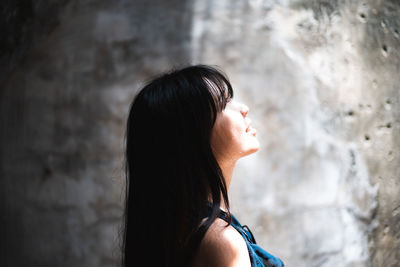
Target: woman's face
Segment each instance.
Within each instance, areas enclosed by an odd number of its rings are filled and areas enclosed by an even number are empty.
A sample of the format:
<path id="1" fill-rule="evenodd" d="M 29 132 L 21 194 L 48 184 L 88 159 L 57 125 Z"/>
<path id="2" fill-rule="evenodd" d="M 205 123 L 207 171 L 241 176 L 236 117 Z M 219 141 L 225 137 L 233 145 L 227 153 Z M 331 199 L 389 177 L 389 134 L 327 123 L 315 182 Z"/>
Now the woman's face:
<path id="1" fill-rule="evenodd" d="M 247 116 L 249 108 L 245 105 L 232 100 L 226 104 L 226 106 L 224 110 L 218 114 L 215 124 L 212 130 L 211 139 L 211 145 L 217 160 L 235 160 L 255 152 L 259 149 L 259 143 L 256 137 L 256 130 L 250 126 L 251 120 Z"/>

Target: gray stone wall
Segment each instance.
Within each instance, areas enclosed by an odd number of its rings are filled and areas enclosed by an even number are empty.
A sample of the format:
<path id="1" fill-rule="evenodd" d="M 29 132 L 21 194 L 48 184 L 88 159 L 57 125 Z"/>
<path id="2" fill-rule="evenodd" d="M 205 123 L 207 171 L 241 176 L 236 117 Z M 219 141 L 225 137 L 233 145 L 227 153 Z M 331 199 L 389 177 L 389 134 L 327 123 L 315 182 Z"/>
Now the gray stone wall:
<path id="1" fill-rule="evenodd" d="M 396 1 L 315 1 L 227 0 L 155 1 L 44 1 L 11 1 L 2 5 L 2 31 L 0 67 L 0 197 L 1 217 L 0 266 L 117 266 L 119 257 L 118 244 L 123 195 L 122 155 L 125 120 L 129 102 L 144 80 L 156 73 L 187 63 L 215 64 L 225 70 L 234 85 L 236 99 L 247 104 L 261 144 L 260 151 L 239 161 L 230 190 L 233 212 L 240 221 L 250 226 L 262 247 L 283 259 L 287 266 L 397 266 L 400 262 L 400 135 L 400 4 Z"/>
<path id="2" fill-rule="evenodd" d="M 400 77 L 399 2 L 391 1 L 261 1 L 196 1 L 194 18 L 193 58 L 198 61 L 222 65 L 234 82 L 238 99 L 248 104 L 262 147 L 257 154 L 241 161 L 232 183 L 231 194 L 233 201 L 233 209 L 244 222 L 255 227 L 255 234 L 264 248 L 279 256 L 290 266 L 397 266 L 400 262 L 399 246 L 400 162 L 399 147 Z"/>
<path id="3" fill-rule="evenodd" d="M 58 1 L 26 1 L 19 4 L 3 3 L 8 39 L 1 44 L 8 49 L 2 51 L 1 65 L 3 69 L 0 104 L 1 130 L 0 184 L 1 208 L 1 244 L 0 267 L 31 266 L 86 266 L 117 266 L 119 259 L 118 243 L 123 197 L 123 165 L 122 150 L 125 121 L 129 104 L 141 82 L 152 75 L 168 69 L 173 65 L 186 64 L 190 61 L 191 2 L 187 1 L 69 1 L 60 6 Z"/>

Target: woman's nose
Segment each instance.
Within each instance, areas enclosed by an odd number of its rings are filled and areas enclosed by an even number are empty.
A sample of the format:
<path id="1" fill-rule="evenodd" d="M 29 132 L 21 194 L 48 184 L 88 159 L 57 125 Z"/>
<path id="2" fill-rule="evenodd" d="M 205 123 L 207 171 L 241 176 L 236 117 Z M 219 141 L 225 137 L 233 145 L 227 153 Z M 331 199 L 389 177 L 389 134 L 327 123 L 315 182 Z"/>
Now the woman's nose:
<path id="1" fill-rule="evenodd" d="M 247 106 L 244 104 L 242 104 L 241 111 L 240 111 L 242 114 L 244 118 L 247 114 L 248 114 L 249 110 L 248 106 Z"/>

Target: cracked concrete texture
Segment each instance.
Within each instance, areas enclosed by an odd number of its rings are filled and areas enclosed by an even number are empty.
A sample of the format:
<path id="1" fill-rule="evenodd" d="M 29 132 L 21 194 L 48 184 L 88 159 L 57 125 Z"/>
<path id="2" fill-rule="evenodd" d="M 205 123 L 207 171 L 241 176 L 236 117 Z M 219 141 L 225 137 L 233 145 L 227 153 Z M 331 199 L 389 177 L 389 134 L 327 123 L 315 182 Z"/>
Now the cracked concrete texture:
<path id="1" fill-rule="evenodd" d="M 193 57 L 195 61 L 222 65 L 235 84 L 237 98 L 250 106 L 249 116 L 253 119 L 262 147 L 257 154 L 241 160 L 232 183 L 231 192 L 234 212 L 249 225 L 254 225 L 257 238 L 264 248 L 279 256 L 290 266 L 394 266 L 400 263 L 399 216 L 398 208 L 400 201 L 398 197 L 400 170 L 399 140 L 400 60 L 399 20 L 400 5 L 394 1 L 261 1 L 217 1 L 196 1 L 193 26 Z"/>
<path id="2" fill-rule="evenodd" d="M 193 63 L 217 64 L 226 71 L 235 88 L 235 98 L 248 104 L 252 120 L 262 147 L 259 152 L 239 161 L 230 192 L 234 214 L 244 223 L 250 226 L 262 247 L 284 260 L 287 266 L 397 266 L 400 262 L 400 154 L 400 104 L 399 70 L 400 62 L 400 5 L 395 1 L 306 0 L 174 1 L 69 1 L 57 2 L 44 0 L 33 2 L 26 0 L 22 6 L 9 2 L 1 14 L 8 14 L 4 32 L 11 37 L 1 42 L 0 140 L 1 144 L 0 173 L 0 206 L 6 216 L 1 217 L 0 266 L 115 266 L 118 261 L 118 236 L 122 205 L 122 156 L 123 128 L 129 101 L 144 80 L 154 74 L 180 64 Z"/>

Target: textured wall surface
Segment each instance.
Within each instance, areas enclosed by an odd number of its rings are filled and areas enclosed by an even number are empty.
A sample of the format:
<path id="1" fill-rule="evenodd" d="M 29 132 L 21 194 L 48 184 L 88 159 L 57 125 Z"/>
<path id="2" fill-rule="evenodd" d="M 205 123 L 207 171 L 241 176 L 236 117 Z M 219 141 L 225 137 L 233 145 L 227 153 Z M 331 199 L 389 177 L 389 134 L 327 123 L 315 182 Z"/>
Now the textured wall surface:
<path id="1" fill-rule="evenodd" d="M 191 20 L 191 7 L 188 1 L 69 1 L 60 6 L 59 1 L 32 1 L 4 4 L 9 39 L 1 41 L 3 46 L 1 66 L 8 73 L 2 78 L 0 106 L 1 128 L 1 182 L 0 193 L 2 213 L 0 235 L 1 245 L 0 266 L 8 267 L 23 266 L 94 266 L 116 266 L 118 259 L 118 236 L 123 200 L 122 151 L 125 118 L 129 105 L 138 83 L 152 75 L 170 68 L 172 64 L 187 63 L 189 59 Z"/>
<path id="2" fill-rule="evenodd" d="M 242 220 L 255 227 L 255 233 L 263 247 L 282 258 L 289 266 L 396 266 L 400 263 L 400 217 L 399 213 L 400 171 L 399 139 L 400 57 L 399 22 L 400 4 L 393 1 L 263 1 L 196 1 L 193 26 L 193 60 L 223 65 L 237 88 L 237 98 L 248 104 L 262 147 L 256 155 L 242 160 L 232 183 L 231 193 L 234 210 Z"/>
<path id="3" fill-rule="evenodd" d="M 122 149 L 126 114 L 130 100 L 145 79 L 158 72 L 189 62 L 220 65 L 226 72 L 234 85 L 236 99 L 247 104 L 262 147 L 259 152 L 239 161 L 230 190 L 233 211 L 240 221 L 250 226 L 262 247 L 283 259 L 287 266 L 398 266 L 400 262 L 400 7 L 399 1 L 304 0 L 176 1 L 146 0 L 124 1 L 29 1 L 4 2 L 1 12 L 4 22 L 0 27 L 4 37 L 0 43 L 0 209 L 0 266 L 116 266 L 118 262 L 118 237 L 123 198 Z"/>

